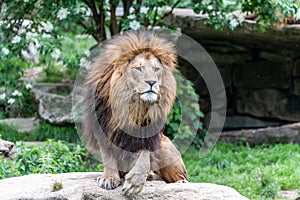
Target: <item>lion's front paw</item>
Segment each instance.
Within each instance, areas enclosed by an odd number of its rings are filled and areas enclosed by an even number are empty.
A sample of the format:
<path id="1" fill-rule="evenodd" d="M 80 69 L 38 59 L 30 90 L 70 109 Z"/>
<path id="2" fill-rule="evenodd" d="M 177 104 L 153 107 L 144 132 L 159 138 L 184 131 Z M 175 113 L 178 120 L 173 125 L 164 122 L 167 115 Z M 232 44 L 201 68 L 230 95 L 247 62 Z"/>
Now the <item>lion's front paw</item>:
<path id="1" fill-rule="evenodd" d="M 104 189 L 109 190 L 113 189 L 119 186 L 120 184 L 120 178 L 111 176 L 107 177 L 105 176 L 101 176 L 97 178 L 97 180 L 98 186 Z"/>
<path id="2" fill-rule="evenodd" d="M 142 190 L 148 176 L 148 175 L 149 174 L 145 173 L 130 172 L 125 176 L 125 180 L 122 191 L 128 196 L 132 196 L 140 193 Z"/>

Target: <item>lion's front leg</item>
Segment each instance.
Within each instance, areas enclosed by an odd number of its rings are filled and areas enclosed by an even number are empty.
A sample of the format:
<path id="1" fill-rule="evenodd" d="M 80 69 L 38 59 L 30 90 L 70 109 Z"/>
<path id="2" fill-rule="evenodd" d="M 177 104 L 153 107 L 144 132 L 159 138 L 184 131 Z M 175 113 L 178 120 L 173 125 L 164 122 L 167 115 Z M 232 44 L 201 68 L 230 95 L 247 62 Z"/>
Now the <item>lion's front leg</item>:
<path id="1" fill-rule="evenodd" d="M 126 195 L 130 196 L 135 195 L 141 192 L 148 176 L 150 171 L 150 153 L 147 151 L 141 151 L 135 165 L 125 177 L 125 182 L 123 186 L 123 191 Z"/>
<path id="2" fill-rule="evenodd" d="M 113 157 L 108 155 L 106 151 L 101 151 L 104 168 L 104 172 L 102 176 L 98 177 L 97 182 L 99 187 L 109 190 L 113 189 L 119 186 L 120 184 L 120 177 L 116 159 Z"/>

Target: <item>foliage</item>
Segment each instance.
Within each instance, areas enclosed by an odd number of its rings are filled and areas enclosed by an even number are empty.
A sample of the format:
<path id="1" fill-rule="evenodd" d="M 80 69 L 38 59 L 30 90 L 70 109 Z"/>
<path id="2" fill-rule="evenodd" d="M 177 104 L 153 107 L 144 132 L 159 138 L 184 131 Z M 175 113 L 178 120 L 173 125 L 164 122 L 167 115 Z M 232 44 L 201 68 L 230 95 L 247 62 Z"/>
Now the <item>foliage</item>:
<path id="1" fill-rule="evenodd" d="M 170 114 L 166 123 L 165 134 L 171 138 L 175 143 L 180 142 L 181 144 L 185 141 L 192 141 L 199 146 L 200 146 L 202 142 L 199 137 L 195 137 L 195 131 L 202 129 L 202 123 L 199 119 L 204 116 L 200 109 L 198 104 L 199 98 L 198 94 L 194 90 L 192 82 L 185 80 L 182 76 L 178 70 L 175 74 L 177 85 L 177 98 L 175 102 L 172 110 Z"/>
<path id="2" fill-rule="evenodd" d="M 190 182 L 209 182 L 224 185 L 235 188 L 239 192 L 250 199 L 279 199 L 278 190 L 299 190 L 300 177 L 296 175 L 300 173 L 300 146 L 296 144 L 279 144 L 271 146 L 265 145 L 253 147 L 243 146 L 237 146 L 227 143 L 218 143 L 215 147 L 206 157 L 200 159 L 197 150 L 193 148 L 188 150 L 183 156 L 188 171 Z"/>
<path id="3" fill-rule="evenodd" d="M 217 29 L 221 29 L 224 27 L 228 27 L 232 30 L 238 26 L 242 26 L 242 22 L 245 20 L 245 16 L 239 11 L 241 11 L 247 14 L 251 14 L 258 15 L 257 24 L 261 31 L 265 31 L 267 27 L 270 27 L 271 25 L 281 23 L 283 19 L 294 15 L 296 19 L 300 20 L 300 5 L 299 1 L 295 0 L 280 1 L 276 0 L 240 0 L 236 1 L 230 0 L 193 0 L 194 6 L 194 10 L 196 13 L 200 13 L 208 14 L 209 18 L 204 22 L 207 24 L 212 24 Z"/>
<path id="4" fill-rule="evenodd" d="M 12 160 L 7 160 L 1 157 L 0 158 L 0 179 L 17 176 L 35 173 L 55 173 L 78 172 L 96 170 L 100 170 L 102 167 L 102 165 L 94 166 L 96 165 L 91 166 L 87 164 L 91 162 L 88 160 L 94 160 L 90 156 L 86 155 L 86 149 L 79 145 L 73 144 L 69 144 L 65 142 L 61 141 L 48 140 L 42 145 L 35 145 L 27 146 L 21 143 L 17 143 L 15 151 L 16 157 Z"/>
<path id="5" fill-rule="evenodd" d="M 2 87 L 0 90 L 0 108 L 1 118 L 10 117 L 27 117 L 32 116 L 36 108 L 33 103 L 33 97 L 31 91 L 31 83 L 27 82 L 22 79 L 23 70 L 30 67 L 30 64 L 27 62 L 17 58 L 10 58 L 1 60 L 0 67 L 0 86 Z"/>
<path id="6" fill-rule="evenodd" d="M 62 183 L 57 181 L 56 180 L 53 184 L 52 189 L 52 191 L 57 191 L 62 189 L 63 187 Z"/>
<path id="7" fill-rule="evenodd" d="M 42 122 L 31 131 L 33 132 L 27 133 L 28 134 L 18 132 L 18 130 L 13 126 L 6 125 L 4 124 L 0 124 L 0 138 L 6 140 L 13 142 L 22 141 L 46 141 L 47 139 L 62 140 L 72 143 L 80 143 L 80 140 L 76 130 L 74 126 L 68 125 L 70 126 L 63 126 L 53 125 L 43 122 Z"/>
<path id="8" fill-rule="evenodd" d="M 53 125 L 46 123 L 42 123 L 34 129 L 31 133 L 31 139 L 34 141 L 44 141 L 48 139 L 62 140 L 73 143 L 78 143 L 80 140 L 76 130 L 74 126 L 63 126 Z"/>
<path id="9" fill-rule="evenodd" d="M 0 137 L 1 139 L 13 142 L 19 141 L 23 140 L 21 141 L 27 140 L 25 139 L 29 136 L 27 134 L 23 134 L 19 133 L 17 129 L 13 126 L 11 126 L 4 124 L 0 124 Z"/>

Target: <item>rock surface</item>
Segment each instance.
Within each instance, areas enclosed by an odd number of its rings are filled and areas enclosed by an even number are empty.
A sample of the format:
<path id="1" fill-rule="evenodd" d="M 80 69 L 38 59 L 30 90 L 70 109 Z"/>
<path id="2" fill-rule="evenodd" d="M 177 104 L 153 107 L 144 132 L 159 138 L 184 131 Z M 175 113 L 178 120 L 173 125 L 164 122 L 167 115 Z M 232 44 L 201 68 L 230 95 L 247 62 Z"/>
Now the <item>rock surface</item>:
<path id="1" fill-rule="evenodd" d="M 38 113 L 40 117 L 44 120 L 55 124 L 72 123 L 73 121 L 71 110 L 72 110 L 72 95 L 71 97 L 72 85 L 70 84 L 65 84 L 45 83 L 39 83 L 34 85 L 32 90 L 34 94 L 35 98 L 39 104 L 38 109 Z"/>
<path id="2" fill-rule="evenodd" d="M 246 142 L 251 145 L 269 144 L 282 143 L 291 143 L 289 142 L 300 144 L 300 122 L 292 124 L 276 127 L 272 127 L 256 129 L 243 130 L 235 131 L 231 131 L 223 132 L 220 137 L 219 140 L 234 143 Z"/>
<path id="3" fill-rule="evenodd" d="M 0 120 L 0 124 L 12 125 L 12 126 L 16 127 L 19 132 L 31 132 L 38 123 L 38 122 L 39 121 L 34 118 L 10 118 L 6 119 Z"/>
<path id="4" fill-rule="evenodd" d="M 176 199 L 189 200 L 193 199 L 202 200 L 247 200 L 247 198 L 242 196 L 234 189 L 224 186 L 206 183 L 178 183 L 168 184 L 158 181 L 147 182 L 142 193 L 134 197 L 127 197 L 122 194 L 122 188 L 120 187 L 113 190 L 106 190 L 98 188 L 96 184 L 96 179 L 101 173 L 89 172 L 87 173 L 50 174 L 38 174 L 6 179 L 0 181 L 0 200 L 32 199 L 47 200 L 53 199 L 58 200 L 72 200 L 87 199 L 91 200 L 96 199 L 116 200 L 129 199 L 134 199 L 138 200 L 145 199 L 151 199 L 156 200 L 167 199 L 178 200 Z M 52 186 L 56 181 L 62 183 L 62 189 L 55 192 L 52 191 Z"/>
<path id="5" fill-rule="evenodd" d="M 172 25 L 180 28 L 182 33 L 190 37 L 203 47 L 209 54 L 215 63 L 219 70 L 226 88 L 227 106 L 228 115 L 237 118 L 245 115 L 258 120 L 263 119 L 271 123 L 275 123 L 281 120 L 286 123 L 300 121 L 300 47 L 299 42 L 300 24 L 290 25 L 286 25 L 279 30 L 271 27 L 264 32 L 260 31 L 255 21 L 251 20 L 245 20 L 242 26 L 239 26 L 233 31 L 225 27 L 223 30 L 217 30 L 211 25 L 204 24 L 208 16 L 204 14 L 195 14 L 192 9 L 174 9 L 173 13 L 164 19 L 165 25 Z M 200 106 L 206 117 L 211 111 L 209 107 L 210 103 L 210 95 L 206 84 L 202 79 L 200 74 L 194 70 L 190 60 L 186 61 L 180 61 L 180 70 L 184 72 L 183 75 L 194 83 L 195 88 L 200 95 L 201 102 Z M 199 62 L 203 53 L 190 48 L 192 41 L 183 43 L 186 48 L 186 52 L 193 58 Z M 245 124 L 244 128 L 254 128 L 256 125 L 251 127 L 253 119 Z M 203 127 L 209 127 L 206 122 Z M 177 42 L 177 46 L 184 45 Z M 202 64 L 205 65 L 205 59 Z"/>

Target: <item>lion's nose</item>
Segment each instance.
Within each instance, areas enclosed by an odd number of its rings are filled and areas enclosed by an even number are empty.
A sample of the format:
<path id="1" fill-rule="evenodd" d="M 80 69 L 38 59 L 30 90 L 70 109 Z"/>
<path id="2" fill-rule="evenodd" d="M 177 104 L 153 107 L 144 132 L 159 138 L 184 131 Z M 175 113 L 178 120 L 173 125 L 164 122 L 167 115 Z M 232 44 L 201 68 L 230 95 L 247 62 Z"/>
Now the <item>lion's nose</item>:
<path id="1" fill-rule="evenodd" d="M 153 80 L 152 80 L 146 80 L 148 81 L 144 81 L 152 87 L 157 81 Z"/>

